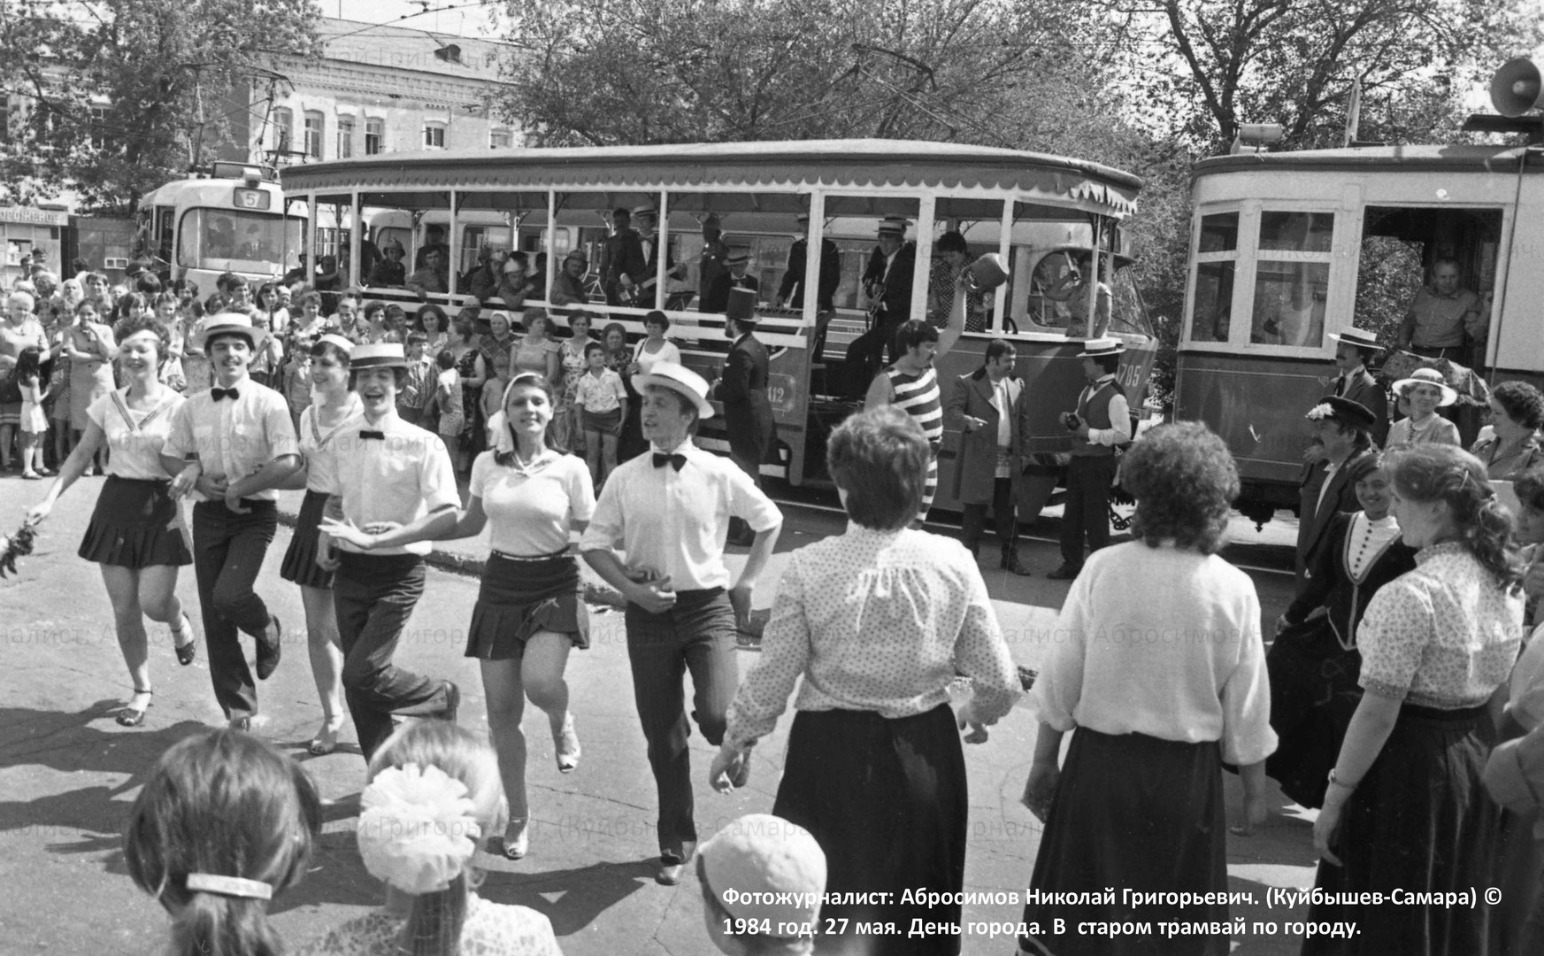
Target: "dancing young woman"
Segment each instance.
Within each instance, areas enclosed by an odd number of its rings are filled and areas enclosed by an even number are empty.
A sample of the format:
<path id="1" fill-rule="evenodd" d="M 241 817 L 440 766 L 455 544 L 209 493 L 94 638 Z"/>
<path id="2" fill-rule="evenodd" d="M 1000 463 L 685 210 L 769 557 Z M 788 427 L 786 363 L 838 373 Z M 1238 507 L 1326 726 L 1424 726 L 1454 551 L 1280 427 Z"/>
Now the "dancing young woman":
<path id="1" fill-rule="evenodd" d="M 344 720 L 341 677 L 343 658 L 334 603 L 332 573 L 321 568 L 316 561 L 319 528 L 331 484 L 322 451 L 343 427 L 363 413 L 358 397 L 349 389 L 349 361 L 353 344 L 339 334 L 326 334 L 310 349 L 314 401 L 300 414 L 298 432 L 299 450 L 306 467 L 290 479 L 290 486 L 306 490 L 292 538 L 281 565 L 281 577 L 300 586 L 306 619 L 310 661 L 323 711 L 323 726 L 307 744 L 308 752 L 319 757 L 330 753 L 337 747 L 337 736 Z"/>
<path id="2" fill-rule="evenodd" d="M 480 454 L 473 465 L 469 501 L 453 527 L 435 536 L 439 539 L 474 537 L 491 521 L 493 546 L 473 613 L 466 655 L 480 660 L 491 731 L 510 814 L 503 845 L 505 855 L 517 860 L 528 852 L 528 808 L 525 775 L 527 748 L 521 725 L 525 698 L 546 712 L 554 741 L 558 771 L 566 773 L 576 768 L 582 751 L 568 707 L 569 695 L 564 673 L 570 648 L 588 648 L 588 618 L 579 594 L 580 578 L 576 557 L 569 553 L 570 532 L 584 530 L 596 503 L 589 473 L 582 460 L 554 449 L 548 440 L 555 402 L 550 384 L 539 374 L 527 372 L 511 379 L 495 417 L 495 448 Z M 334 537 L 366 549 L 399 545 L 430 539 L 434 516 L 379 535 L 348 529 L 333 530 Z"/>
<path id="3" fill-rule="evenodd" d="M 190 665 L 196 657 L 196 638 L 175 592 L 179 568 L 192 562 L 178 505 L 159 456 L 184 398 L 159 380 L 159 367 L 169 345 L 166 329 L 153 319 L 140 319 L 120 327 L 124 337 L 118 348 L 129 384 L 125 390 L 108 392 L 89 406 L 87 428 L 45 498 L 29 512 L 28 519 L 37 523 L 48 517 L 61 495 L 85 473 L 100 450 L 110 448 L 107 477 L 78 553 L 80 557 L 98 563 L 113 608 L 117 637 L 132 681 L 133 697 L 117 716 L 117 723 L 130 728 L 142 725 L 153 694 L 144 617 L 171 626 L 179 664 Z M 192 477 L 179 477 L 179 493 L 192 486 Z"/>

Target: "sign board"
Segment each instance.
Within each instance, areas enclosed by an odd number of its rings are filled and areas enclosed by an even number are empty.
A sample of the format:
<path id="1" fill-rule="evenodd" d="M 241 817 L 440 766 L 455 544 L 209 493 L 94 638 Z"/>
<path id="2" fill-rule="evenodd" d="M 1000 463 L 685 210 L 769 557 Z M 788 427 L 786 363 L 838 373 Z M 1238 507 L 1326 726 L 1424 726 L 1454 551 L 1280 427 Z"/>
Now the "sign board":
<path id="1" fill-rule="evenodd" d="M 68 212 L 13 206 L 2 206 L 0 210 L 0 222 L 8 223 L 60 227 L 69 226 L 69 216 Z"/>
<path id="2" fill-rule="evenodd" d="M 259 189 L 236 187 L 234 191 L 234 199 L 233 203 L 237 208 L 256 211 L 267 211 L 271 204 L 271 196 L 269 192 Z"/>

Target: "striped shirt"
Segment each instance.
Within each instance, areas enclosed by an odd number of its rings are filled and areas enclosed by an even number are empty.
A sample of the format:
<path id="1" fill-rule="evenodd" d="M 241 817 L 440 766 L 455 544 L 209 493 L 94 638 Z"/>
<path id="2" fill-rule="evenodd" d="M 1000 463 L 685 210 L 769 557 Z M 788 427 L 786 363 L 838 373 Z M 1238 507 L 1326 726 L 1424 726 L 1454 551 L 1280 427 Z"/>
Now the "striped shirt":
<path id="1" fill-rule="evenodd" d="M 918 375 L 901 372 L 892 366 L 885 370 L 892 388 L 894 405 L 912 417 L 922 429 L 932 448 L 921 510 L 921 515 L 925 517 L 935 496 L 938 482 L 937 453 L 943 434 L 943 415 L 941 393 L 935 370 L 931 365 Z"/>

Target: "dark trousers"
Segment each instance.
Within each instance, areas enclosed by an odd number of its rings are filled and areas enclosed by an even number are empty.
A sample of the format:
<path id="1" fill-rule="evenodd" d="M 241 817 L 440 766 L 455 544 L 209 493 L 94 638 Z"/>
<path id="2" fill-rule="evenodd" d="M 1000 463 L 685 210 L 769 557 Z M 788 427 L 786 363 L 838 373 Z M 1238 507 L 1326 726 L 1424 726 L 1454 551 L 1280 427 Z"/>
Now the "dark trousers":
<path id="1" fill-rule="evenodd" d="M 995 478 L 992 505 L 997 535 L 1004 550 L 1011 549 L 1015 543 L 1017 526 L 1012 478 Z M 979 545 L 984 533 L 986 503 L 964 503 L 962 507 L 962 540 L 966 547 L 973 550 Z"/>
<path id="2" fill-rule="evenodd" d="M 625 623 L 636 705 L 647 745 L 659 801 L 658 836 L 660 851 L 684 856 L 684 845 L 697 841 L 688 740 L 690 729 L 684 707 L 683 675 L 690 670 L 694 689 L 692 716 L 709 744 L 720 745 L 726 728 L 726 715 L 738 685 L 735 619 L 727 593 L 720 588 L 706 591 L 678 591 L 675 607 L 661 614 L 650 614 L 632 603 L 626 607 Z"/>
<path id="3" fill-rule="evenodd" d="M 249 717 L 257 713 L 256 687 L 238 636 L 241 631 L 260 639 L 270 625 L 270 614 L 264 602 L 254 591 L 254 585 L 277 527 L 276 502 L 242 499 L 249 514 L 232 513 L 221 500 L 196 503 L 193 512 L 194 566 L 207 647 L 210 675 L 216 697 L 227 718 Z"/>
<path id="4" fill-rule="evenodd" d="M 394 730 L 393 715 L 425 717 L 444 714 L 448 701 L 448 683 L 398 667 L 392 660 L 397 643 L 424 588 L 426 572 L 422 558 L 416 555 L 373 556 L 344 553 L 334 579 L 333 593 L 341 646 L 345 658 L 341 678 L 347 702 L 366 762 Z"/>
<path id="5" fill-rule="evenodd" d="M 1090 554 L 1108 545 L 1110 537 L 1109 514 L 1109 496 L 1117 468 L 1115 456 L 1073 456 L 1068 467 L 1065 506 L 1060 535 L 1060 545 L 1063 562 L 1074 567 L 1082 566 L 1085 534 Z"/>
<path id="6" fill-rule="evenodd" d="M 724 419 L 729 440 L 731 461 L 750 477 L 758 489 L 762 486 L 759 465 L 764 460 L 771 442 L 770 420 L 759 419 L 754 410 L 726 406 Z M 731 540 L 752 533 L 748 525 L 742 518 L 734 517 L 730 520 L 729 535 Z"/>
<path id="7" fill-rule="evenodd" d="M 903 315 L 892 319 L 886 314 L 881 314 L 867 331 L 851 342 L 847 349 L 843 375 L 846 392 L 855 397 L 861 397 L 885 363 L 884 356 L 888 353 L 888 362 L 893 363 L 896 359 L 895 334 L 906 319 Z"/>

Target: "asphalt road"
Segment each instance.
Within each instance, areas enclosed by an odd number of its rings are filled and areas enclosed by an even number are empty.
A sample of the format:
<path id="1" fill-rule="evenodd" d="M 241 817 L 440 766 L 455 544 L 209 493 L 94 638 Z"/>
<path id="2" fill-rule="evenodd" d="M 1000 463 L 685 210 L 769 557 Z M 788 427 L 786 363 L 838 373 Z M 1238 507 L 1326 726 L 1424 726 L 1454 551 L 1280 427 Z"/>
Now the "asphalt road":
<path id="1" fill-rule="evenodd" d="M 156 950 L 167 916 L 125 876 L 120 836 L 128 809 L 154 760 L 177 739 L 223 720 L 210 690 L 205 658 L 178 668 L 165 630 L 151 629 L 154 705 L 143 728 L 123 729 L 111 719 L 130 691 L 97 570 L 74 555 L 102 479 L 85 479 L 61 502 L 17 575 L 0 584 L 0 886 L 0 953 L 145 954 Z M 667 889 L 653 883 L 655 800 L 630 688 L 620 614 L 596 617 L 591 649 L 570 658 L 569 677 L 585 758 L 573 775 L 557 774 L 543 716 L 527 707 L 533 823 L 530 855 L 518 864 L 488 857 L 484 897 L 532 906 L 550 917 L 568 954 L 709 954 L 695 880 Z M 274 923 L 287 940 L 300 942 L 379 903 L 380 889 L 360 865 L 352 833 L 365 765 L 352 743 L 327 757 L 309 758 L 301 749 L 321 720 L 305 651 L 299 589 L 280 580 L 277 569 L 290 533 L 281 527 L 260 578 L 259 591 L 286 623 L 286 659 L 261 689 L 255 733 L 306 763 L 328 801 L 325 835 L 306 881 L 272 905 Z M 1040 827 L 1018 801 L 1033 749 L 1035 724 L 1028 710 L 1017 710 L 993 729 L 990 741 L 967 751 L 971 805 L 967 889 L 1022 894 L 1033 867 Z M 462 723 L 487 730 L 476 666 L 461 656 L 476 579 L 435 569 L 398 652 L 408 666 L 453 678 L 466 689 Z M 1292 919 L 1292 911 L 1265 908 L 1265 888 L 1312 885 L 1311 818 L 1290 812 L 1278 795 L 1278 811 L 1263 832 L 1228 841 L 1230 884 L 1256 901 L 1233 911 L 1252 920 Z M 1043 577 L 1057 562 L 1053 526 L 1042 523 L 1021 550 L 1037 576 L 1019 579 L 996 569 L 996 546 L 983 547 L 983 570 L 1006 633 L 1020 664 L 1037 664 L 1067 586 Z M 750 786 L 727 797 L 712 793 L 705 780 L 712 749 L 697 735 L 692 740 L 699 829 L 705 836 L 740 814 L 770 810 L 786 744 L 787 717 L 757 751 Z M 1279 570 L 1291 526 L 1268 526 L 1263 534 L 1239 520 L 1230 557 L 1251 570 L 1269 623 L 1290 599 L 1290 577 Z M 839 529 L 840 521 L 829 511 L 791 508 L 780 554 Z M 0 477 L 0 530 L 11 531 L 47 486 Z M 1237 953 L 1295 954 L 1299 940 L 1283 934 L 1240 936 Z M 966 935 L 965 954 L 1010 953 L 1014 942 L 1006 936 Z M 967 905 L 967 921 L 1017 921 L 1018 905 Z M 770 604 L 783 559 L 777 558 L 758 593 L 758 605 Z M 177 586 L 191 613 L 197 605 L 190 568 Z M 1228 780 L 1230 816 L 1240 807 L 1238 787 Z M 461 555 L 476 557 L 481 543 L 461 545 Z M 742 672 L 755 661 L 750 651 L 741 654 Z"/>

